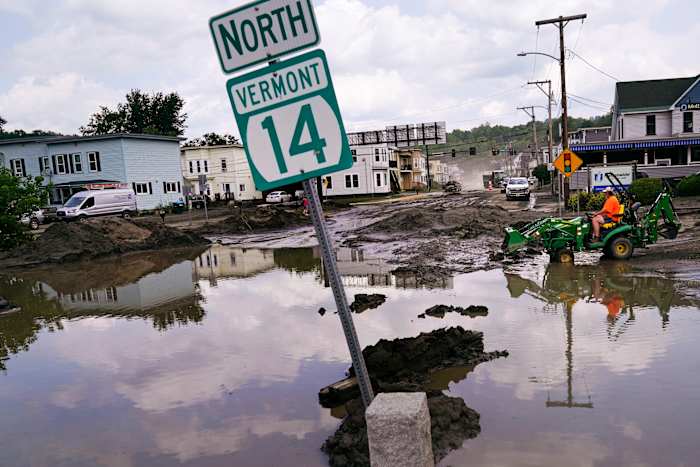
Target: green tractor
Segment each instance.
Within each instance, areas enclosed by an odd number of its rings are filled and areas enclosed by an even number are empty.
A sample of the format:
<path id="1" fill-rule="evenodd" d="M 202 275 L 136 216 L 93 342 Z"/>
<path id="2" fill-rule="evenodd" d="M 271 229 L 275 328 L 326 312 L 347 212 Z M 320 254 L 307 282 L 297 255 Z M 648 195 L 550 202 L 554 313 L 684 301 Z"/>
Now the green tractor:
<path id="1" fill-rule="evenodd" d="M 620 221 L 603 225 L 599 242 L 591 242 L 592 232 L 591 215 L 566 219 L 551 217 L 543 218 L 519 228 L 509 227 L 505 228 L 504 253 L 510 254 L 529 246 L 536 245 L 542 247 L 550 256 L 550 261 L 565 263 L 574 261 L 574 252 L 602 250 L 604 257 L 616 259 L 630 259 L 635 249 L 656 243 L 659 236 L 670 239 L 676 238 L 681 225 L 672 202 L 670 186 L 665 182 L 665 188 L 647 211 L 640 211 L 641 203 L 635 201 L 633 196 L 627 191 L 614 174 L 608 172 L 606 175 L 620 201 L 622 217 Z M 663 220 L 663 226 L 658 224 Z"/>

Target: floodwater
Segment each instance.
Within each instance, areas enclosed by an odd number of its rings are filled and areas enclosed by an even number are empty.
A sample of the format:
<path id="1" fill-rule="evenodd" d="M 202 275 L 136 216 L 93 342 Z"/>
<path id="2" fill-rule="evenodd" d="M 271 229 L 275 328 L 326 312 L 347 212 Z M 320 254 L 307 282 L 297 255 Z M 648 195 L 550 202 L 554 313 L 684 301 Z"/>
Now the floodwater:
<path id="1" fill-rule="evenodd" d="M 204 252 L 144 254 L 14 277 L 0 274 L 0 293 L 22 308 L 21 312 L 0 316 L 0 466 L 311 466 L 328 464 L 319 446 L 339 426 L 341 410 L 321 409 L 316 398 L 319 389 L 342 378 L 350 360 L 318 254 L 314 249 L 272 250 L 216 245 Z M 700 458 L 697 429 L 700 418 L 700 283 L 635 272 L 632 263 L 576 266 L 537 264 L 460 275 L 434 284 L 432 289 L 417 289 L 415 277 L 393 275 L 391 266 L 356 249 L 341 249 L 337 257 L 348 293 L 384 293 L 389 297 L 383 306 L 354 316 L 361 344 L 370 345 L 382 338 L 407 337 L 439 327 L 456 325 L 484 331 L 486 350 L 509 350 L 511 355 L 471 368 L 454 368 L 435 375 L 435 385 L 464 400 L 481 415 L 481 434 L 440 462 L 446 466 L 691 466 Z M 416 318 L 424 309 L 439 303 L 459 305 L 480 304 L 489 306 L 489 317 Z M 321 317 L 320 306 L 330 311 Z"/>

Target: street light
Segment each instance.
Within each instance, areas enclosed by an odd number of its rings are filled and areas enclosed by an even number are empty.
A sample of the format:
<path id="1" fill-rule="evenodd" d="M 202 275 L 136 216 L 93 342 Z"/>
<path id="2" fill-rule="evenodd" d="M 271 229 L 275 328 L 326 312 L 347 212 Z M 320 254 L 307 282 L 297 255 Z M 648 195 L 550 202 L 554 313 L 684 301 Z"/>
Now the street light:
<path id="1" fill-rule="evenodd" d="M 546 53 L 538 52 L 521 52 L 517 54 L 517 56 L 522 57 L 524 57 L 528 55 L 541 55 L 546 56 L 560 63 L 560 59 L 557 58 L 552 55 Z"/>

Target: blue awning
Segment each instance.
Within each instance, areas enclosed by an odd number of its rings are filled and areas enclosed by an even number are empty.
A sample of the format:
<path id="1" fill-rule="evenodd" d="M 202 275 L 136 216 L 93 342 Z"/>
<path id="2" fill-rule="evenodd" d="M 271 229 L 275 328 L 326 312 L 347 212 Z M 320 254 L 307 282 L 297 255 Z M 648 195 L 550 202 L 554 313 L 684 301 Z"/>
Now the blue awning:
<path id="1" fill-rule="evenodd" d="M 618 150 L 672 147 L 695 145 L 700 145 L 700 138 L 685 138 L 687 139 L 656 140 L 629 142 L 613 142 L 597 144 L 571 145 L 570 149 L 575 152 L 612 151 Z"/>

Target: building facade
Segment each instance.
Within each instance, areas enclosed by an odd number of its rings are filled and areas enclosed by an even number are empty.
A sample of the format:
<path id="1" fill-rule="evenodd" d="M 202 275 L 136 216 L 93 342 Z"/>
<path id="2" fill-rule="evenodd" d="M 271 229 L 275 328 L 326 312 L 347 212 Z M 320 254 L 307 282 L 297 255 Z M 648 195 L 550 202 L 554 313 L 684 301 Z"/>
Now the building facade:
<path id="1" fill-rule="evenodd" d="M 636 164 L 637 170 L 653 178 L 678 178 L 700 171 L 700 75 L 694 77 L 625 82 L 617 82 L 612 119 L 612 134 L 609 142 L 587 142 L 583 144 L 572 144 L 570 148 L 581 157 L 586 164 Z"/>
<path id="2" fill-rule="evenodd" d="M 168 205 L 182 198 L 183 181 L 179 158 L 179 148 L 180 138 L 163 136 L 130 134 L 114 134 L 95 136 L 28 137 L 0 141 L 0 162 L 17 176 L 43 176 L 45 185 L 50 185 L 50 205 L 61 205 L 75 193 L 92 187 L 126 185 L 135 190 L 138 210 L 149 210 Z"/>
<path id="3" fill-rule="evenodd" d="M 400 176 L 399 181 L 401 190 L 412 190 L 423 189 L 427 187 L 427 174 L 425 158 L 421 149 L 413 147 L 409 148 L 401 148 L 397 150 L 398 165 Z"/>
<path id="4" fill-rule="evenodd" d="M 262 192 L 256 190 L 251 172 L 243 146 L 239 145 L 220 145 L 222 146 L 183 147 L 181 151 L 181 168 L 187 190 L 195 194 L 206 194 L 215 200 L 224 199 L 242 201 L 262 199 Z M 207 177 L 207 187 L 200 186 L 198 178 L 202 175 Z"/>
<path id="5" fill-rule="evenodd" d="M 433 184 L 442 185 L 446 184 L 450 179 L 449 169 L 446 164 L 438 160 L 429 160 L 430 173 L 430 177 L 432 180 Z"/>
<path id="6" fill-rule="evenodd" d="M 353 167 L 323 177 L 323 196 L 342 196 L 384 194 L 392 193 L 390 166 L 390 160 L 393 155 L 393 150 L 386 144 L 351 146 L 353 161 Z"/>
<path id="7" fill-rule="evenodd" d="M 593 127 L 581 128 L 573 132 L 569 132 L 569 145 L 602 142 L 610 141 L 612 134 L 612 129 L 611 125 L 606 127 Z"/>

